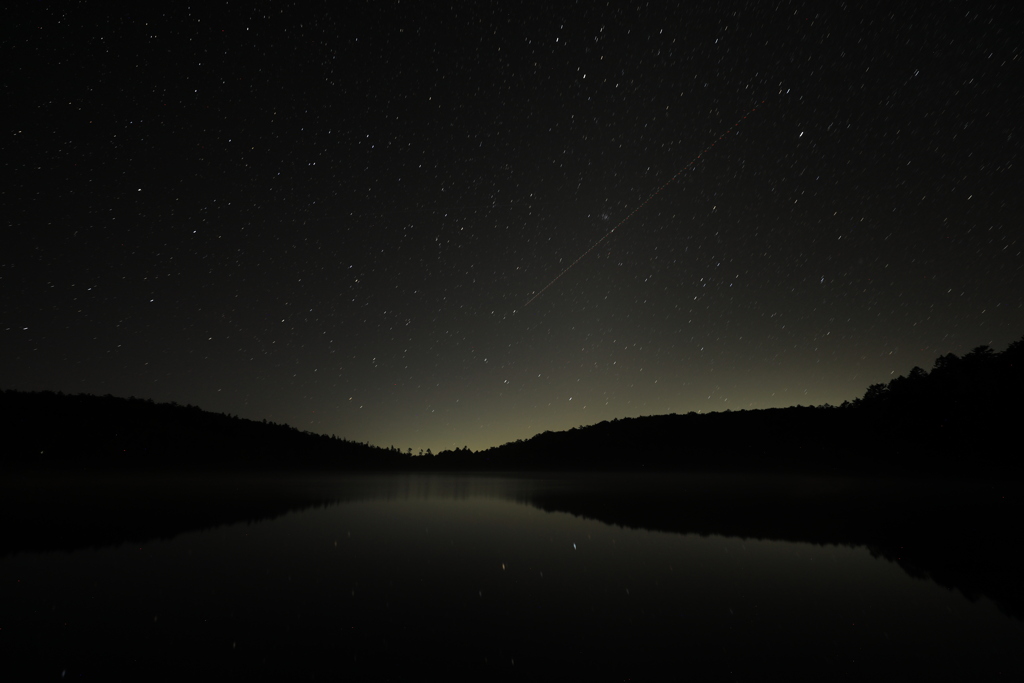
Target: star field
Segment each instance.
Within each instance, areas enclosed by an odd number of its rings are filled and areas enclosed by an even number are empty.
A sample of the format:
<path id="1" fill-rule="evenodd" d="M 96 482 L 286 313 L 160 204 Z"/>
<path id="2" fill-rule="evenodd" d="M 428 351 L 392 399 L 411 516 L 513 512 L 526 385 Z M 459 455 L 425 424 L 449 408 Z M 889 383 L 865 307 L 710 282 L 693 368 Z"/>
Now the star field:
<path id="1" fill-rule="evenodd" d="M 987 343 L 1000 350 L 1024 333 L 1022 136 L 1024 13 L 1006 4 L 745 2 L 677 3 L 355 3 L 275 2 L 113 9 L 87 2 L 26 5 L 3 37 L 7 125 L 0 196 L 6 230 L 0 262 L 0 372 L 2 388 L 138 395 L 403 449 L 483 448 L 542 432 L 628 416 L 842 402 L 936 357 Z"/>

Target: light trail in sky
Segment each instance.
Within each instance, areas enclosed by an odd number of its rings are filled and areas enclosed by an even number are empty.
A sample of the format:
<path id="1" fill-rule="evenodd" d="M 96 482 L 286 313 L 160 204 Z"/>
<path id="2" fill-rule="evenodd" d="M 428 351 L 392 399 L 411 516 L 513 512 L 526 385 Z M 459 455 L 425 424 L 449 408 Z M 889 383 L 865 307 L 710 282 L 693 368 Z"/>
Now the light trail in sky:
<path id="1" fill-rule="evenodd" d="M 642 210 L 669 185 L 685 172 L 691 168 L 720 141 L 726 137 L 737 128 L 766 101 L 762 100 L 700 152 L 690 161 L 665 182 L 657 188 L 641 203 L 557 275 L 545 286 L 534 294 L 524 305 L 524 309 L 551 287 L 563 276 L 634 216 Z"/>

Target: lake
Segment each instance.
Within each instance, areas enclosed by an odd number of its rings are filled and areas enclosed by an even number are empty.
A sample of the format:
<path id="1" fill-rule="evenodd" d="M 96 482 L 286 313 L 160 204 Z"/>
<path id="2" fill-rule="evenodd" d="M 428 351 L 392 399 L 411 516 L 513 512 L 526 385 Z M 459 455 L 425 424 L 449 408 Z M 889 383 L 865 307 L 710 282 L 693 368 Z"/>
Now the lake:
<path id="1" fill-rule="evenodd" d="M 1019 598 L 1019 531 L 989 519 L 1018 505 L 999 484 L 867 482 L 854 480 L 716 475 L 389 475 L 246 477 L 123 476 L 8 479 L 4 551 L 0 563 L 0 655 L 11 680 L 282 678 L 289 680 L 401 680 L 430 677 L 532 680 L 568 676 L 613 680 L 663 680 L 666 675 L 712 680 L 817 679 L 1024 679 L 1024 637 Z M 1015 547 L 977 558 L 995 537 Z"/>

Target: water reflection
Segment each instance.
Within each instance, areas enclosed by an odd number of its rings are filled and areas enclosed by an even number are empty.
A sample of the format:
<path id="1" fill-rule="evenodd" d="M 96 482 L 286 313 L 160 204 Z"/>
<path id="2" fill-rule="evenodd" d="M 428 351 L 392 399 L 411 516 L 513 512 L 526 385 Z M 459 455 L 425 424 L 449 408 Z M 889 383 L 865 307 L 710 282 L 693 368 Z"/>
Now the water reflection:
<path id="1" fill-rule="evenodd" d="M 865 545 L 846 540 L 880 534 L 877 510 L 890 514 L 887 527 L 898 535 L 919 528 L 913 511 L 930 504 L 932 520 L 947 519 L 949 491 L 939 487 L 927 491 L 843 481 L 770 481 L 731 477 L 473 477 L 421 475 L 268 480 L 90 482 L 88 486 L 63 485 L 59 519 L 119 519 L 132 534 L 144 528 L 139 511 L 165 508 L 213 513 L 207 526 L 195 515 L 175 533 L 158 514 L 156 540 L 58 553 L 11 552 L 0 564 L 4 648 L 35 677 L 133 675 L 149 679 L 185 675 L 200 661 L 210 675 L 382 679 L 446 673 L 456 677 L 548 678 L 560 671 L 601 677 L 650 678 L 669 666 L 712 679 L 766 678 L 782 671 L 793 677 L 940 676 L 1020 673 L 1021 622 L 1001 615 L 989 600 L 972 601 L 933 582 L 912 579 L 899 565 L 874 558 Z"/>

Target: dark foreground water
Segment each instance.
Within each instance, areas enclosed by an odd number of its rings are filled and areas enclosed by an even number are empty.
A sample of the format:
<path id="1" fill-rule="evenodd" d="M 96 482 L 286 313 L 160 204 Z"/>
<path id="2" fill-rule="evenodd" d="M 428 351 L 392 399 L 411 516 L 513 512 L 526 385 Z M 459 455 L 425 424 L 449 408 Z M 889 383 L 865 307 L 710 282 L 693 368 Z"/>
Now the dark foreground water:
<path id="1" fill-rule="evenodd" d="M 9 521 L 0 567 L 0 657 L 4 680 L 280 679 L 285 680 L 547 679 L 644 680 L 690 677 L 700 680 L 1024 680 L 1024 634 L 1011 583 L 984 569 L 991 562 L 1007 563 L 1005 552 L 975 561 L 949 545 L 980 553 L 969 529 L 940 530 L 965 514 L 939 484 L 914 488 L 833 480 L 716 477 L 391 475 L 317 478 L 140 478 L 13 482 L 7 499 L 22 512 L 18 523 Z M 1006 494 L 978 484 L 971 506 Z M 899 555 L 904 538 L 913 561 Z M 998 503 L 983 515 L 1004 514 Z"/>

